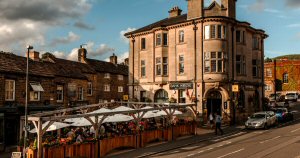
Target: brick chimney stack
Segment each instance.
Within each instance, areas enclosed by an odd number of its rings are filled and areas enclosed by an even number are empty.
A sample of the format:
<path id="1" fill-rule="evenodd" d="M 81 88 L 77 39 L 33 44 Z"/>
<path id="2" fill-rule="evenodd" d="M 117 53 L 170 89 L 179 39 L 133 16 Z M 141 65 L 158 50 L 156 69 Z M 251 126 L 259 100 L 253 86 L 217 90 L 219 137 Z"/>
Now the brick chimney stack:
<path id="1" fill-rule="evenodd" d="M 169 18 L 176 17 L 180 15 L 181 15 L 182 10 L 177 6 L 173 7 L 169 12 Z"/>
<path id="2" fill-rule="evenodd" d="M 78 62 L 85 63 L 87 52 L 88 51 L 84 48 L 82 47 L 84 46 L 80 45 L 80 49 L 78 49 Z"/>
<path id="3" fill-rule="evenodd" d="M 40 61 L 39 52 L 32 50 L 30 51 L 29 52 L 29 58 L 34 61 Z M 26 56 L 27 58 L 27 54 L 26 52 Z"/>
<path id="4" fill-rule="evenodd" d="M 114 53 L 111 57 L 110 55 L 110 62 L 114 64 L 117 64 L 117 57 Z"/>

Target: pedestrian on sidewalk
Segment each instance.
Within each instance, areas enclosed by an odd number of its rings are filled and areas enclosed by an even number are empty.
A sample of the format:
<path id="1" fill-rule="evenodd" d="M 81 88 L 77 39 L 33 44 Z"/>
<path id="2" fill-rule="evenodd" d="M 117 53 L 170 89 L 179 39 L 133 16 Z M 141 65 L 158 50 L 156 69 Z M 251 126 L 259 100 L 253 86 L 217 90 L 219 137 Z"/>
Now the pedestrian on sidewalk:
<path id="1" fill-rule="evenodd" d="M 213 129 L 214 121 L 214 120 L 213 116 L 212 111 L 209 116 L 210 128 Z"/>
<path id="2" fill-rule="evenodd" d="M 221 124 L 222 118 L 219 114 L 215 113 L 215 123 L 216 121 L 215 130 L 215 135 L 217 135 L 218 131 L 217 133 L 218 129 L 221 133 L 222 136 L 223 134 L 223 130 L 221 128 Z"/>

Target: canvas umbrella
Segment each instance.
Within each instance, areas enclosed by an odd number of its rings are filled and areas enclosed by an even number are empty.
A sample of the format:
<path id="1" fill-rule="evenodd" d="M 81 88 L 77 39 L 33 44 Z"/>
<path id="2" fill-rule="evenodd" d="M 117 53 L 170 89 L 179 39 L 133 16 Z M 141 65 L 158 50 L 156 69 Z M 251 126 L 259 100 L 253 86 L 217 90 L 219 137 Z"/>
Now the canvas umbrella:
<path id="1" fill-rule="evenodd" d="M 135 119 L 131 116 L 130 116 L 122 114 L 114 114 L 116 115 L 109 116 L 105 119 L 104 120 L 103 122 L 105 123 L 106 122 L 125 122 Z"/>
<path id="2" fill-rule="evenodd" d="M 50 125 L 46 131 L 52 131 L 56 130 L 70 126 L 70 124 L 63 123 L 59 122 L 55 122 L 51 125 Z M 46 122 L 42 124 L 42 128 L 45 128 L 49 123 L 49 121 Z M 36 133 L 36 128 L 33 129 L 28 132 L 32 133 Z"/>
<path id="3" fill-rule="evenodd" d="M 123 106 L 120 106 L 116 108 L 111 111 L 117 112 L 120 111 L 131 111 L 135 109 Z"/>
<path id="4" fill-rule="evenodd" d="M 75 122 L 79 122 L 79 124 L 84 120 L 88 121 L 84 118 L 80 117 L 81 118 L 73 118 L 65 119 L 64 122 L 71 122 L 71 123 Z M 88 113 L 87 114 L 101 113 L 106 112 L 111 112 L 112 110 L 104 108 L 99 109 Z M 91 117 L 91 118 L 95 119 L 92 117 Z"/>
<path id="5" fill-rule="evenodd" d="M 168 114 L 164 111 L 162 110 L 156 113 L 160 114 L 161 116 L 165 116 Z M 175 110 L 174 115 L 179 115 L 183 114 L 181 111 Z M 170 113 L 170 109 L 166 109 L 167 112 Z"/>

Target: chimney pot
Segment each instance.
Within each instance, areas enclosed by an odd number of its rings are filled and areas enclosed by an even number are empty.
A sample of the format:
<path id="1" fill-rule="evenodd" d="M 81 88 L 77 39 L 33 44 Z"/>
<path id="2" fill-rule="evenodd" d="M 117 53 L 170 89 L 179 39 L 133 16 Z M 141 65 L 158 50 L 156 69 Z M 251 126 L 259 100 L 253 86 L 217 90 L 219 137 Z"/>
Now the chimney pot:
<path id="1" fill-rule="evenodd" d="M 39 61 L 40 60 L 39 53 L 39 52 L 32 50 L 30 50 L 29 53 L 29 58 L 34 61 Z M 26 56 L 27 58 L 27 54 L 26 52 Z"/>
<path id="2" fill-rule="evenodd" d="M 180 15 L 181 15 L 182 10 L 177 6 L 173 7 L 169 12 L 169 18 L 176 17 Z"/>
<path id="3" fill-rule="evenodd" d="M 110 58 L 110 62 L 116 65 L 117 63 L 117 56 L 113 53 L 112 57 L 111 55 Z"/>

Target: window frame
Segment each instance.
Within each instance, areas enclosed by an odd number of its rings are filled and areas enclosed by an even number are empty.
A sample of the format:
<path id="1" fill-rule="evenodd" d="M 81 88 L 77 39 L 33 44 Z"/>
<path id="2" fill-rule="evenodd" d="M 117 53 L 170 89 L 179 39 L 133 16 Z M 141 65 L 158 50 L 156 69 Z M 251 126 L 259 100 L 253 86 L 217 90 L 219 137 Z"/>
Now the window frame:
<path id="1" fill-rule="evenodd" d="M 162 75 L 164 76 L 168 76 L 169 71 L 168 68 L 168 57 L 163 57 L 162 66 Z"/>
<path id="2" fill-rule="evenodd" d="M 290 83 L 289 82 L 288 76 L 289 76 L 287 72 L 283 73 L 283 83 L 288 84 L 286 83 Z"/>
<path id="3" fill-rule="evenodd" d="M 29 95 L 29 101 L 31 101 L 35 102 L 36 101 L 40 101 L 41 99 L 41 91 L 36 91 L 30 90 Z M 42 88 L 40 83 L 36 82 L 32 82 L 30 83 L 31 87 L 33 85 L 39 85 L 42 89 L 43 91 L 43 88 Z"/>
<path id="4" fill-rule="evenodd" d="M 179 43 L 184 43 L 185 39 L 184 41 L 184 30 L 179 30 Z"/>
<path id="5" fill-rule="evenodd" d="M 110 78 L 110 73 L 104 73 L 104 78 Z"/>
<path id="6" fill-rule="evenodd" d="M 178 69 L 179 67 L 178 72 L 180 74 L 184 74 L 184 55 L 179 55 L 179 65 Z"/>
<path id="7" fill-rule="evenodd" d="M 64 86 L 62 85 L 57 85 L 56 92 L 56 101 L 60 103 L 64 101 Z"/>
<path id="8" fill-rule="evenodd" d="M 88 82 L 87 85 L 87 94 L 88 96 L 92 96 L 93 94 L 93 86 L 92 82 Z"/>
<path id="9" fill-rule="evenodd" d="M 162 64 L 161 57 L 156 57 L 155 60 L 155 68 L 156 76 L 161 76 L 162 74 Z"/>
<path id="10" fill-rule="evenodd" d="M 157 46 L 161 46 L 162 44 L 162 38 L 161 33 L 157 33 L 156 35 L 156 39 L 155 44 Z"/>
<path id="11" fill-rule="evenodd" d="M 118 80 L 122 81 L 123 79 L 124 81 L 124 76 L 122 75 L 118 75 Z"/>
<path id="12" fill-rule="evenodd" d="M 213 51 L 215 52 L 205 52 L 204 57 L 204 73 L 222 73 L 226 72 L 225 59 L 226 61 L 225 56 L 226 58 L 225 52 L 217 52 Z M 214 65 L 212 64 L 215 63 Z"/>
<path id="13" fill-rule="evenodd" d="M 144 77 L 146 77 L 146 64 L 145 60 L 141 60 L 141 75 L 142 79 Z"/>
<path id="14" fill-rule="evenodd" d="M 83 87 L 80 86 L 76 89 L 78 90 L 78 94 L 77 97 L 78 101 L 83 101 L 84 99 L 83 91 Z"/>
<path id="15" fill-rule="evenodd" d="M 169 43 L 168 39 L 169 41 L 168 37 L 168 33 L 163 33 L 163 46 L 168 46 L 168 41 Z"/>
<path id="16" fill-rule="evenodd" d="M 104 87 L 104 92 L 110 92 L 110 84 L 105 84 L 103 85 Z"/>
<path id="17" fill-rule="evenodd" d="M 272 77 L 273 76 L 272 69 L 270 68 L 266 68 L 266 77 Z"/>
<path id="18" fill-rule="evenodd" d="M 119 93 L 123 93 L 124 91 L 124 87 L 122 86 L 118 86 L 118 91 Z"/>
<path id="19" fill-rule="evenodd" d="M 15 101 L 15 80 L 11 80 L 7 79 L 5 81 L 5 101 Z M 11 93 L 12 91 L 12 98 L 7 98 L 10 97 L 11 94 L 8 95 L 7 93 Z M 10 88 L 9 87 L 10 87 L 13 86 L 12 89 Z M 8 82 L 8 86 L 7 85 Z M 9 89 L 7 89 L 8 87 Z"/>
<path id="20" fill-rule="evenodd" d="M 145 50 L 146 48 L 146 38 L 141 38 L 141 50 Z"/>

